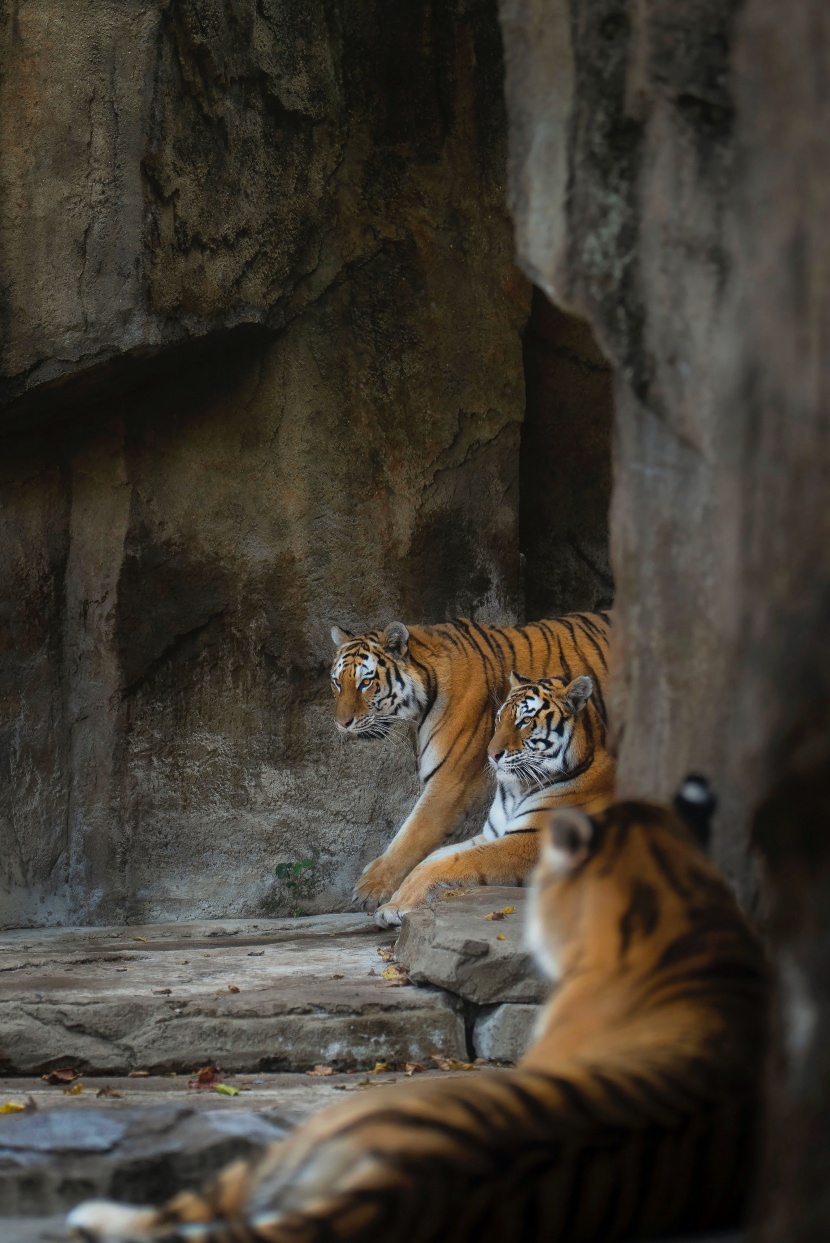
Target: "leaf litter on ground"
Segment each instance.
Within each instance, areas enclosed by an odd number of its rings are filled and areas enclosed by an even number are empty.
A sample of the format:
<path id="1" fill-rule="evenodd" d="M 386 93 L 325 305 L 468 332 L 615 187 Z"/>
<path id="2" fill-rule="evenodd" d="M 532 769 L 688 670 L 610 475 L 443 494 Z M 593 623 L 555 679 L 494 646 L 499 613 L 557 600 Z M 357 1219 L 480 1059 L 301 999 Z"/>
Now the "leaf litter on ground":
<path id="1" fill-rule="evenodd" d="M 48 1084 L 53 1085 L 61 1085 L 69 1083 L 80 1077 L 80 1073 L 75 1067 L 65 1067 L 56 1069 L 41 1075 L 41 1079 Z"/>

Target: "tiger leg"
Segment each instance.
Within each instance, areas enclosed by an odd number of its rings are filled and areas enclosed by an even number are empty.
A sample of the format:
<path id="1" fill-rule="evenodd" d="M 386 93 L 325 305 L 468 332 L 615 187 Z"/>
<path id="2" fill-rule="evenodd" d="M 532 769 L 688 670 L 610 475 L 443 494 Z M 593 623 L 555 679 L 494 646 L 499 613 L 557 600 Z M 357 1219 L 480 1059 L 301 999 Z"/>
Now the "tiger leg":
<path id="1" fill-rule="evenodd" d="M 364 910 L 371 912 L 379 905 L 389 900 L 406 876 L 453 832 L 487 787 L 487 777 L 477 750 L 475 767 L 471 772 L 469 766 L 446 764 L 428 780 L 416 805 L 383 854 L 368 864 L 355 885 L 352 900 Z"/>
<path id="2" fill-rule="evenodd" d="M 248 1162 L 239 1160 L 227 1166 L 200 1191 L 186 1191 L 178 1194 L 160 1209 L 138 1208 L 108 1201 L 88 1201 L 80 1205 L 68 1215 L 68 1223 L 75 1237 L 84 1240 L 101 1240 L 107 1243 L 142 1243 L 146 1240 L 174 1240 L 183 1236 L 196 1243 L 202 1238 L 220 1243 L 247 1243 L 252 1237 L 242 1222 L 243 1209 L 250 1192 L 252 1168 Z M 217 1233 L 216 1223 L 222 1223 L 223 1233 Z"/>
<path id="3" fill-rule="evenodd" d="M 454 887 L 470 885 L 523 885 L 537 861 L 539 852 L 539 833 L 535 830 L 508 833 L 497 839 L 426 860 L 412 871 L 389 901 L 375 911 L 375 922 L 380 927 L 398 926 L 405 914 L 426 903 L 440 886 Z"/>

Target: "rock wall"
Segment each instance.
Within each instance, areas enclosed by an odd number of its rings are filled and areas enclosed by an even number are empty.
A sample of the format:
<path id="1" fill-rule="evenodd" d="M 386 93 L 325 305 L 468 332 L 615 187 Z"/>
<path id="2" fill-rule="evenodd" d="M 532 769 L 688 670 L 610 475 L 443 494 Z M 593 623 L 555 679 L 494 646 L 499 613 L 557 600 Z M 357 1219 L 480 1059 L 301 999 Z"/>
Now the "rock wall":
<path id="1" fill-rule="evenodd" d="M 830 12 L 824 0 L 807 0 L 783 13 L 771 0 L 635 0 L 502 0 L 511 155 L 510 185 L 522 265 L 554 302 L 589 317 L 615 373 L 612 563 L 617 588 L 615 721 L 622 793 L 666 796 L 689 768 L 710 773 L 721 799 L 714 850 L 746 901 L 753 901 L 757 885 L 746 847 L 756 813 L 772 950 L 781 986 L 781 1011 L 770 1085 L 771 1114 L 758 1238 L 791 1242 L 826 1237 L 830 1223 L 826 1173 L 830 1152 L 827 1123 L 828 937 L 830 626 L 830 427 L 830 97 L 825 86 L 830 53 Z"/>
<path id="2" fill-rule="evenodd" d="M 493 3 L 323 5 L 302 0 L 97 1 L 79 6 L 24 0 L 3 9 L 2 376 L 0 683 L 0 923 L 127 922 L 224 914 L 271 914 L 343 907 L 360 866 L 378 852 L 415 793 L 409 746 L 339 745 L 331 726 L 327 672 L 332 622 L 356 627 L 399 616 L 420 622 L 460 612 L 507 621 L 519 612 L 519 434 L 524 405 L 522 340 L 530 289 L 515 267 L 505 199 L 505 133 L 500 32 Z M 273 876 L 276 862 L 315 860 L 295 889 Z"/>

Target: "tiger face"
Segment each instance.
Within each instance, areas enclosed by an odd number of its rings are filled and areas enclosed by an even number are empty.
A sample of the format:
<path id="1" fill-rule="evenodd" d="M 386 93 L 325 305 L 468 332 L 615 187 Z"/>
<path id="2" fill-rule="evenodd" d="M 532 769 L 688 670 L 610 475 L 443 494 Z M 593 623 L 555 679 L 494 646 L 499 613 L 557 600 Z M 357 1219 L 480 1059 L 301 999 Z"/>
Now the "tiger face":
<path id="1" fill-rule="evenodd" d="M 533 682 L 512 672 L 510 678 L 511 692 L 497 714 L 495 731 L 488 748 L 488 762 L 500 782 L 527 787 L 548 784 L 564 773 L 572 771 L 583 757 L 577 736 L 579 720 L 594 689 L 590 676 L 580 676 L 570 682 L 552 677 Z"/>
<path id="2" fill-rule="evenodd" d="M 404 623 L 393 622 L 383 630 L 354 635 L 337 626 L 332 627 L 331 636 L 338 649 L 331 670 L 331 685 L 335 700 L 335 720 L 339 732 L 346 735 L 377 738 L 385 736 L 394 721 L 411 721 L 419 718 L 421 709 L 418 688 L 410 670 L 408 653 L 409 633 Z"/>

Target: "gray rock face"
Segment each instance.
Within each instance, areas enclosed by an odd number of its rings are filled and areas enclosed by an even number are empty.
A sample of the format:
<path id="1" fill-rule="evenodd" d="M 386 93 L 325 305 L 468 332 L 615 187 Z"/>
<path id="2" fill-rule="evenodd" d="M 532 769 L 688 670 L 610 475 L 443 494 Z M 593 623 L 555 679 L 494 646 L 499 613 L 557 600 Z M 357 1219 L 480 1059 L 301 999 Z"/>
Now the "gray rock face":
<path id="1" fill-rule="evenodd" d="M 721 800 L 714 849 L 745 901 L 758 895 L 747 849 L 752 812 L 761 803 L 757 835 L 767 863 L 765 899 L 784 992 L 783 1044 L 773 1059 L 767 1168 L 757 1234 L 765 1242 L 819 1239 L 830 1229 L 825 1183 L 830 1151 L 827 1082 L 830 993 L 827 974 L 830 718 L 830 233 L 830 98 L 825 88 L 830 28 L 825 0 L 804 0 L 785 22 L 773 0 L 692 0 L 681 6 L 646 0 L 626 9 L 608 0 L 501 2 L 510 122 L 511 188 L 521 264 L 552 299 L 589 317 L 615 370 L 614 490 L 611 557 L 617 590 L 615 643 L 618 675 L 613 714 L 619 749 L 618 782 L 622 794 L 666 796 L 690 768 L 708 773 Z"/>
<path id="2" fill-rule="evenodd" d="M 254 1154 L 283 1137 L 289 1128 L 252 1111 L 195 1110 L 182 1105 L 160 1105 L 137 1110 L 80 1109 L 71 1111 L 54 1110 L 10 1118 L 0 1134 L 0 1197 L 7 1214 L 45 1214 L 69 1209 L 82 1198 L 107 1197 L 127 1202 L 160 1200 L 185 1188 L 196 1186 L 233 1159 Z"/>
<path id="3" fill-rule="evenodd" d="M 518 1062 L 532 1043 L 541 1008 L 538 1004 L 503 1003 L 490 1008 L 483 1008 L 475 1018 L 472 1036 L 475 1052 L 478 1057 L 496 1061 Z"/>
<path id="4" fill-rule="evenodd" d="M 525 890 L 509 887 L 484 887 L 463 892 L 460 896 L 445 898 L 439 895 L 432 904 L 405 916 L 400 936 L 396 944 L 396 956 L 405 965 L 412 981 L 438 986 L 479 1006 L 505 1002 L 542 1002 L 550 992 L 549 983 L 542 977 L 523 945 Z M 511 905 L 515 911 L 498 920 L 488 920 L 487 915 Z"/>
<path id="5" fill-rule="evenodd" d="M 132 1071 L 192 1073 L 194 1068 L 214 1061 L 228 1071 L 304 1070 L 320 1063 L 341 1067 L 371 1067 L 377 1062 L 424 1062 L 436 1051 L 453 1058 L 467 1058 L 464 1018 L 456 998 L 433 989 L 388 986 L 376 948 L 388 945 L 389 937 L 371 926 L 364 916 L 341 915 L 299 920 L 186 924 L 134 928 L 13 933 L 0 937 L 0 1073 L 33 1074 L 68 1065 L 87 1074 L 125 1074 Z"/>
<path id="6" fill-rule="evenodd" d="M 494 5 L 305 4 L 96 0 L 83 7 L 23 2 L 4 25 L 3 254 L 3 450 L 0 454 L 0 644 L 0 925 L 103 923 L 320 911 L 344 906 L 363 864 L 380 852 L 417 793 L 408 741 L 340 746 L 331 719 L 327 676 L 332 622 L 355 628 L 400 616 L 415 622 L 472 612 L 483 620 L 514 621 L 519 608 L 518 432 L 524 405 L 521 334 L 529 306 L 529 287 L 513 264 L 512 232 L 505 205 L 505 127 L 500 36 Z M 298 888 L 274 879 L 275 864 L 314 859 Z"/>

